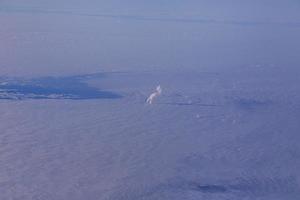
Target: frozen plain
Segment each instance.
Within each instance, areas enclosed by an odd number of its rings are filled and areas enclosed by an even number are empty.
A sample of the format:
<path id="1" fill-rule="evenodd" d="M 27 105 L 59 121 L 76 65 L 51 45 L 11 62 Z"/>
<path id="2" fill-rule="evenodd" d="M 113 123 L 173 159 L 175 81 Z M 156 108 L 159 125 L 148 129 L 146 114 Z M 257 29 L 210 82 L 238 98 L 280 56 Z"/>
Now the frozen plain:
<path id="1" fill-rule="evenodd" d="M 88 5 L 104 5 L 104 11 L 88 7 L 83 3 L 78 7 L 67 8 L 54 3 L 43 4 L 30 1 L 29 5 L 19 6 L 22 1 L 2 1 L 0 16 L 1 27 L 0 68 L 0 105 L 1 111 L 0 118 L 0 199 L 48 200 L 83 199 L 94 200 L 203 199 L 296 200 L 300 198 L 300 159 L 299 134 L 300 100 L 299 39 L 300 26 L 296 23 L 299 18 L 293 11 L 297 5 L 291 1 L 279 3 L 272 12 L 254 15 L 235 11 L 252 9 L 239 4 L 231 10 L 231 16 L 210 16 L 206 13 L 205 19 L 215 19 L 200 21 L 197 17 L 184 15 L 185 8 L 178 0 L 174 11 L 167 10 L 170 3 L 157 14 L 157 0 L 144 6 L 134 1 L 127 7 L 118 1 L 94 3 Z M 145 104 L 145 100 L 159 83 L 163 89 L 163 93 L 152 106 Z M 194 7 L 203 6 L 214 13 L 214 7 L 205 1 L 200 2 L 190 1 L 187 13 Z M 284 19 L 278 19 L 276 8 L 281 8 L 286 14 Z M 264 4 L 254 0 L 250 5 L 265 9 Z M 144 11 L 142 17 L 138 10 Z"/>

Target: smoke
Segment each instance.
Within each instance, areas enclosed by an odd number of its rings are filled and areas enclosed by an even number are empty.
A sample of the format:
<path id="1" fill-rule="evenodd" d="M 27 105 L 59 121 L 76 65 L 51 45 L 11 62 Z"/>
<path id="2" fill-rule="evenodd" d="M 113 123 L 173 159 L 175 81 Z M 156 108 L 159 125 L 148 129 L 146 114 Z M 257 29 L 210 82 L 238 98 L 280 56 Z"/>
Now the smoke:
<path id="1" fill-rule="evenodd" d="M 158 87 L 157 85 L 155 92 L 154 92 L 148 97 L 146 101 L 148 104 L 152 104 L 155 98 L 159 96 L 160 94 L 161 96 L 162 90 L 160 84 Z"/>

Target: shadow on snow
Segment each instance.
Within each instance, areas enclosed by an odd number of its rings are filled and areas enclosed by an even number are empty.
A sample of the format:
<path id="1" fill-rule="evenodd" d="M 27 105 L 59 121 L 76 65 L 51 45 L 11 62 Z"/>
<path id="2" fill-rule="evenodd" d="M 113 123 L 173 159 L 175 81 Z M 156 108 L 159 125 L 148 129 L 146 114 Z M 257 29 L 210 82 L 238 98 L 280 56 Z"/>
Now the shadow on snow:
<path id="1" fill-rule="evenodd" d="M 97 88 L 88 85 L 87 81 L 93 79 L 97 78 L 101 78 L 105 75 L 101 74 L 95 74 L 91 75 L 76 76 L 62 77 L 44 77 L 33 79 L 4 78 L 0 78 L 0 99 L 16 100 L 27 99 L 70 99 L 74 100 L 95 99 L 112 99 L 121 98 L 121 95 L 110 91 L 100 90 Z"/>

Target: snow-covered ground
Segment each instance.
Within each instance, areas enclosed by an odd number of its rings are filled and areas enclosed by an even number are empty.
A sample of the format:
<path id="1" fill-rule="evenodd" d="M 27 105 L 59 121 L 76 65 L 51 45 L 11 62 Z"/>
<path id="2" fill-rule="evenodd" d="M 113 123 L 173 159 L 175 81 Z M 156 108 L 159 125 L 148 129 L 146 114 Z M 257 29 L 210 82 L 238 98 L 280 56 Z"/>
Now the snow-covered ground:
<path id="1" fill-rule="evenodd" d="M 236 8 L 222 2 L 219 9 L 210 1 L 189 1 L 185 4 L 175 0 L 172 4 L 165 1 L 159 8 L 161 2 L 143 3 L 133 0 L 126 4 L 119 1 L 75 1 L 79 5 L 71 4 L 68 0 L 43 3 L 32 0 L 27 5 L 20 0 L 2 0 L 0 6 L 0 198 L 4 200 L 143 200 L 224 200 L 300 200 L 300 135 L 300 72 L 299 68 L 300 32 L 299 16 L 296 11 L 300 6 L 292 1 L 274 2 L 272 10 L 266 5 L 272 1 L 247 1 L 244 6 L 236 2 Z M 150 106 L 145 101 L 159 84 L 163 90 Z M 259 8 L 267 12 L 252 13 Z M 278 11 L 286 13 L 281 19 Z"/>
<path id="2" fill-rule="evenodd" d="M 296 199 L 300 197 L 299 179 L 299 138 L 300 96 L 296 84 L 299 73 L 289 74 L 289 79 L 283 78 L 288 75 L 276 68 L 268 68 L 258 69 L 254 68 L 243 71 L 219 72 L 131 72 L 91 76 L 89 82 L 89 86 L 106 89 L 122 96 L 121 98 L 76 100 L 60 99 L 33 99 L 29 97 L 22 100 L 1 100 L 1 198 L 7 199 L 163 199 Z M 151 105 L 146 104 L 145 100 L 155 86 L 159 82 L 165 92 Z"/>

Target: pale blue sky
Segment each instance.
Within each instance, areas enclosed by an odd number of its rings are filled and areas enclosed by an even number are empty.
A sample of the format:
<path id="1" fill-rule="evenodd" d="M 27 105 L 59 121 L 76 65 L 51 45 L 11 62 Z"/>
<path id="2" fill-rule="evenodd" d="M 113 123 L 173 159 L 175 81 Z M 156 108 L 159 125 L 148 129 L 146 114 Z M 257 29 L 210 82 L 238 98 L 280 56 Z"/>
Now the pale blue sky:
<path id="1" fill-rule="evenodd" d="M 227 1 L 207 0 L 188 0 L 184 1 L 176 0 L 169 1 L 165 0 L 143 1 L 133 0 L 129 1 L 113 0 L 106 1 L 92 0 L 49 0 L 1 0 L 0 5 L 0 37 L 1 42 L 0 51 L 0 74 L 5 75 L 17 74 L 24 75 L 30 73 L 30 75 L 67 74 L 77 74 L 103 71 L 169 69 L 176 69 L 180 68 L 198 70 L 209 67 L 220 68 L 250 66 L 258 64 L 277 65 L 289 67 L 298 65 L 300 61 L 297 53 L 300 49 L 300 5 L 298 1 L 251 0 L 243 1 L 231 0 Z"/>

